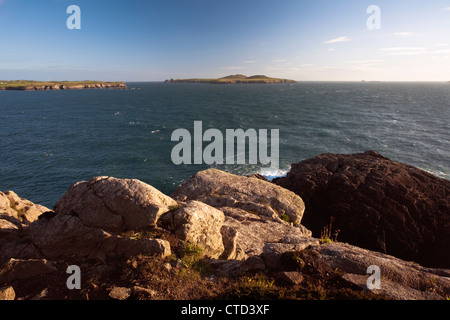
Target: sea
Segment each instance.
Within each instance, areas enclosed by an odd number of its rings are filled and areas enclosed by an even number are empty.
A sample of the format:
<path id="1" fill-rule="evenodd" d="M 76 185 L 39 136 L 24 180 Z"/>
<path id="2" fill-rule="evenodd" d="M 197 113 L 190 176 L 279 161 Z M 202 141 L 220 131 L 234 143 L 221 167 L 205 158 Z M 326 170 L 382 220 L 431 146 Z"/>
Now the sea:
<path id="1" fill-rule="evenodd" d="M 169 195 L 183 182 L 197 172 L 212 167 L 236 174 L 247 175 L 261 172 L 262 164 L 174 164 L 171 154 L 178 141 L 172 141 L 172 133 L 178 129 L 185 129 L 194 135 L 194 121 L 202 121 L 203 130 L 218 129 L 225 134 L 227 129 L 279 130 L 279 169 L 265 174 L 270 179 L 288 174 L 291 164 L 326 153 L 357 153 L 373 150 L 393 160 L 415 166 L 445 179 L 450 179 L 450 83 L 350 82 L 300 82 L 293 84 L 251 84 L 233 85 L 145 83 L 127 83 L 129 89 L 97 89 L 54 91 L 0 91 L 0 190 L 4 192 L 10 190 L 31 201 L 52 208 L 72 184 L 98 176 L 138 179 Z"/>

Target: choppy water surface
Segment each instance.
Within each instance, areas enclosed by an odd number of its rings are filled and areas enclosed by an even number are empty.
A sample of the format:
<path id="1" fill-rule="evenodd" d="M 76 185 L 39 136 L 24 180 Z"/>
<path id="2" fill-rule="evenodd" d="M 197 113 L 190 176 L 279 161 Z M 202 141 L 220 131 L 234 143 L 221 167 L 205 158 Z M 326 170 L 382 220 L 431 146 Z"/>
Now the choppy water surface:
<path id="1" fill-rule="evenodd" d="M 128 83 L 137 90 L 96 90 L 31 92 L 13 91 L 0 91 L 0 151 L 0 191 L 12 190 L 31 201 L 52 207 L 72 183 L 101 175 L 139 179 L 169 194 L 183 181 L 199 170 L 206 169 L 207 165 L 173 165 L 170 152 L 177 143 L 171 141 L 172 131 L 182 127 L 193 133 L 194 121 L 203 121 L 203 130 L 214 127 L 225 133 L 225 129 L 280 129 L 280 171 L 272 174 L 279 175 L 287 172 L 291 164 L 326 152 L 341 153 L 355 153 L 372 149 L 394 160 L 414 165 L 449 180 L 450 171 L 450 85 L 443 83 L 316 83 L 302 82 L 294 85 L 220 85 L 194 84 Z M 219 169 L 241 174 L 257 173 L 261 168 L 257 165 L 219 165 Z"/>

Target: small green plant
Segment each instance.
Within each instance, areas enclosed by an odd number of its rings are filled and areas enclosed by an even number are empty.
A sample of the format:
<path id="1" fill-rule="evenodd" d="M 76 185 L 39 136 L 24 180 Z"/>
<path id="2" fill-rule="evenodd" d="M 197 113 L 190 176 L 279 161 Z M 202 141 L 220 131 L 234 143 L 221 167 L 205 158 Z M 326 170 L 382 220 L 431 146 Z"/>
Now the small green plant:
<path id="1" fill-rule="evenodd" d="M 319 240 L 320 244 L 325 244 L 334 242 L 329 238 L 322 238 L 322 236 Z"/>
<path id="2" fill-rule="evenodd" d="M 323 228 L 321 232 L 321 235 L 319 241 L 322 244 L 336 242 L 337 240 L 338 234 L 339 236 L 340 230 L 339 229 L 335 229 L 332 235 L 332 225 L 334 221 L 334 217 L 331 217 L 330 219 L 330 223 Z M 333 234 L 333 238 L 332 236 Z"/>
<path id="3" fill-rule="evenodd" d="M 321 244 L 330 243 L 332 242 L 331 237 L 331 224 L 329 225 L 327 225 L 322 229 L 321 234 L 319 241 Z"/>
<path id="4" fill-rule="evenodd" d="M 266 288 L 271 288 L 274 284 L 275 280 L 269 280 L 265 274 L 256 274 L 255 276 L 251 277 L 244 277 L 243 280 L 244 283 L 253 287 Z"/>
<path id="5" fill-rule="evenodd" d="M 281 216 L 281 219 L 286 222 L 290 223 L 291 222 L 290 217 L 286 214 L 285 214 Z"/>
<path id="6" fill-rule="evenodd" d="M 185 243 L 184 249 L 184 253 L 187 255 L 201 255 L 203 251 L 204 250 L 200 247 L 191 243 Z"/>
<path id="7" fill-rule="evenodd" d="M 181 258 L 181 262 L 182 260 L 184 266 L 188 268 L 192 268 L 201 260 L 203 252 L 202 248 L 198 246 L 188 242 L 185 242 L 180 253 Z"/>
<path id="8" fill-rule="evenodd" d="M 133 235 L 129 237 L 131 238 L 129 239 L 137 240 L 139 240 L 143 239 L 144 235 L 142 232 L 138 232 Z"/>
<path id="9" fill-rule="evenodd" d="M 254 275 L 249 275 L 243 276 L 236 282 L 232 285 L 229 291 L 224 294 L 224 297 L 227 299 L 237 300 L 250 299 L 254 300 L 275 299 L 282 299 L 284 291 L 280 290 L 274 285 L 275 281 L 271 279 L 267 278 L 266 274 L 256 274 Z"/>

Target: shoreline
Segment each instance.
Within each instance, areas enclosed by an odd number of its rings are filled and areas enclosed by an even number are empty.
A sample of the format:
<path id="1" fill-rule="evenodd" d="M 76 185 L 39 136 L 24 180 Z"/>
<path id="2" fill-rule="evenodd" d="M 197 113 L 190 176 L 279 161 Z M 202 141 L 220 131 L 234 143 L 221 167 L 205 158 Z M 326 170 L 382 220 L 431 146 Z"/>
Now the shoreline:
<path id="1" fill-rule="evenodd" d="M 0 81 L 0 91 L 14 90 L 19 91 L 42 91 L 65 90 L 71 90 L 92 89 L 115 88 L 119 88 L 123 89 L 127 88 L 126 82 L 113 82 L 91 81 L 50 81 L 46 82 L 42 81 L 32 81 L 19 80 L 15 81 Z"/>

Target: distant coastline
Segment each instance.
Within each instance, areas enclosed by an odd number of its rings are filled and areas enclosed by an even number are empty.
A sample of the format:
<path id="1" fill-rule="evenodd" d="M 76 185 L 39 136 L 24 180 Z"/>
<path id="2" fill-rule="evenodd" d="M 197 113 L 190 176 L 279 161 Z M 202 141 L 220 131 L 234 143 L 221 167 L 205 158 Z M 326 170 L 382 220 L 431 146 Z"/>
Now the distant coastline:
<path id="1" fill-rule="evenodd" d="M 214 79 L 204 79 L 200 78 L 186 79 L 174 79 L 166 80 L 165 83 L 196 83 L 219 84 L 265 84 L 288 83 L 296 83 L 296 81 L 288 79 L 273 78 L 262 75 L 255 75 L 250 77 L 240 74 L 235 75 L 230 75 L 225 77 Z"/>
<path id="2" fill-rule="evenodd" d="M 24 80 L 8 81 L 4 81 L 0 80 L 0 90 L 13 90 L 30 91 L 53 90 L 64 90 L 87 89 L 114 88 L 127 88 L 126 82 L 113 82 L 91 81 L 32 81 Z"/>

